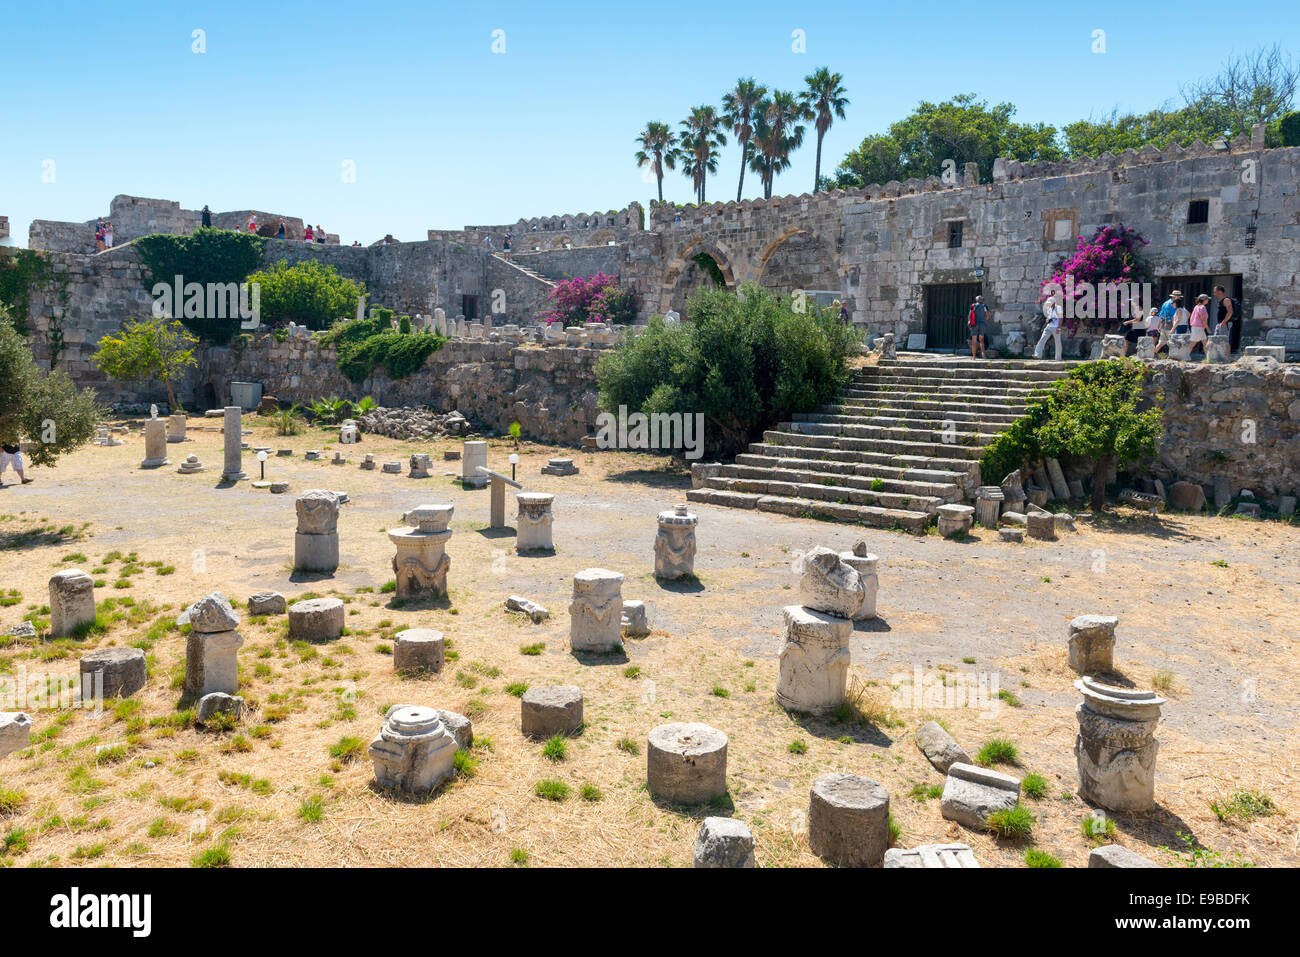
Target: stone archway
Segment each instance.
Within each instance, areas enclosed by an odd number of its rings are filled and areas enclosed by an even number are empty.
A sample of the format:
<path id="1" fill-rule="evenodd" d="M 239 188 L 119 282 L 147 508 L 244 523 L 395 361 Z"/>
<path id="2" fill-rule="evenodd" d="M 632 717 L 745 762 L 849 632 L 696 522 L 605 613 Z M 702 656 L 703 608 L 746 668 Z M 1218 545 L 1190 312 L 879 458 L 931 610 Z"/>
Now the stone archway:
<path id="1" fill-rule="evenodd" d="M 607 245 L 617 243 L 617 236 L 611 229 L 602 229 L 591 236 L 588 242 L 589 245 Z"/>
<path id="2" fill-rule="evenodd" d="M 811 232 L 801 229 L 789 229 L 767 246 L 758 262 L 758 284 L 778 296 L 787 296 L 794 290 L 840 290 L 841 284 L 836 259 L 827 243 Z"/>
<path id="3" fill-rule="evenodd" d="M 734 291 L 737 286 L 730 256 L 714 243 L 703 239 L 693 241 L 683 248 L 666 275 L 660 305 L 662 311 L 673 309 L 685 316 L 686 300 L 700 288 L 719 287 Z"/>
<path id="4" fill-rule="evenodd" d="M 551 249 L 563 249 L 572 244 L 572 240 L 566 235 L 562 235 L 552 240 L 550 246 Z"/>

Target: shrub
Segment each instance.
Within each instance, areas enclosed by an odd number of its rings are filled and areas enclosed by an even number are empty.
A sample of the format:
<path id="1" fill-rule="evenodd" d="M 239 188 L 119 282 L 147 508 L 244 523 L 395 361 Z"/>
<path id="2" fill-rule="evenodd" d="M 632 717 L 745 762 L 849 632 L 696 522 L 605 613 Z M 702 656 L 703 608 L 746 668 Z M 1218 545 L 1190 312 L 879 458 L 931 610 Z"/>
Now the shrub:
<path id="1" fill-rule="evenodd" d="M 295 320 L 312 329 L 325 329 L 338 318 L 355 314 L 359 297 L 365 294 L 365 286 L 342 276 L 336 269 L 310 259 L 291 265 L 282 259 L 270 267 L 250 274 L 246 281 L 259 284 L 261 317 L 264 322 Z"/>
<path id="2" fill-rule="evenodd" d="M 170 407 L 173 412 L 180 409 L 174 394 L 173 383 L 183 376 L 186 369 L 197 365 L 194 348 L 200 341 L 190 334 L 182 322 L 165 317 L 146 320 L 129 319 L 118 333 L 106 335 L 100 341 L 92 359 L 95 365 L 109 377 L 124 382 L 158 380 L 166 387 Z"/>
<path id="3" fill-rule="evenodd" d="M 1078 237 L 1074 254 L 1062 258 L 1053 266 L 1053 275 L 1042 283 L 1044 287 L 1053 284 L 1063 290 L 1075 289 L 1076 301 L 1090 289 L 1099 300 L 1105 295 L 1104 286 L 1109 285 L 1152 282 L 1153 278 L 1151 267 L 1142 254 L 1142 249 L 1149 243 L 1135 229 L 1118 224 L 1098 226 L 1091 238 Z M 1089 310 L 1086 298 L 1075 302 L 1074 316 L 1106 325 L 1119 319 L 1115 315 L 1092 321 L 1088 313 L 1096 314 L 1097 308 Z M 1064 325 L 1072 335 L 1078 324 L 1076 319 L 1066 318 Z"/>
<path id="4" fill-rule="evenodd" d="M 1052 855 L 1046 852 L 1032 848 L 1028 848 L 1025 853 L 1025 862 L 1027 867 L 1032 868 L 1060 868 L 1062 865 L 1059 859 Z"/>
<path id="5" fill-rule="evenodd" d="M 559 323 L 563 325 L 579 325 L 585 322 L 628 323 L 635 319 L 636 310 L 635 297 L 631 291 L 620 286 L 618 277 L 599 272 L 589 277 L 576 277 L 557 283 L 549 293 L 550 307 L 540 317 L 548 323 Z"/>
<path id="6" fill-rule="evenodd" d="M 1271 816 L 1280 812 L 1274 801 L 1266 794 L 1253 790 L 1242 790 L 1233 793 L 1229 798 L 1222 802 L 1214 801 L 1210 803 L 1211 810 L 1220 821 L 1226 823 L 1232 818 L 1248 820 L 1258 817 Z"/>
<path id="7" fill-rule="evenodd" d="M 1022 790 L 1027 797 L 1037 800 L 1042 798 L 1047 794 L 1048 782 L 1043 776 L 1036 773 L 1029 773 L 1022 779 L 1021 784 Z"/>
<path id="8" fill-rule="evenodd" d="M 418 371 L 423 365 L 428 356 L 440 349 L 446 340 L 436 333 L 414 333 L 388 332 L 375 335 L 356 343 L 340 344 L 338 348 L 338 367 L 351 382 L 360 384 L 370 377 L 376 367 L 382 367 L 390 379 L 404 378 Z"/>
<path id="9" fill-rule="evenodd" d="M 262 237 L 232 231 L 209 228 L 200 228 L 190 235 L 153 234 L 140 238 L 135 244 L 150 274 L 144 284 L 151 289 L 155 283 L 172 284 L 179 275 L 184 284 L 241 283 L 251 279 L 250 274 L 261 263 L 265 241 Z M 225 344 L 237 330 L 239 323 L 228 318 L 205 317 L 184 318 L 179 308 L 173 308 L 176 315 L 201 341 Z"/>
<path id="10" fill-rule="evenodd" d="M 815 309 L 803 313 L 754 285 L 745 285 L 737 294 L 720 289 L 703 289 L 687 302 L 687 321 L 669 324 L 656 317 L 642 336 L 626 341 L 599 361 L 596 368 L 601 408 L 614 413 L 623 405 L 630 412 L 704 414 L 706 449 L 712 454 L 729 455 L 742 450 L 754 434 L 775 421 L 812 408 L 834 397 L 848 381 L 847 357 L 854 346 L 854 334 L 836 318 Z"/>
<path id="11" fill-rule="evenodd" d="M 1023 838 L 1031 833 L 1034 818 L 1031 812 L 1018 803 L 1014 808 L 991 812 L 986 819 L 988 827 L 1001 837 Z"/>
<path id="12" fill-rule="evenodd" d="M 1013 764 L 1018 763 L 1018 750 L 1013 743 L 1005 739 L 993 738 L 988 741 L 981 747 L 976 756 L 977 763 L 987 766 L 1000 763 Z"/>
<path id="13" fill-rule="evenodd" d="M 562 801 L 569 796 L 569 786 L 561 781 L 549 779 L 537 782 L 535 786 L 535 792 L 538 796 L 548 800 L 557 801 Z"/>

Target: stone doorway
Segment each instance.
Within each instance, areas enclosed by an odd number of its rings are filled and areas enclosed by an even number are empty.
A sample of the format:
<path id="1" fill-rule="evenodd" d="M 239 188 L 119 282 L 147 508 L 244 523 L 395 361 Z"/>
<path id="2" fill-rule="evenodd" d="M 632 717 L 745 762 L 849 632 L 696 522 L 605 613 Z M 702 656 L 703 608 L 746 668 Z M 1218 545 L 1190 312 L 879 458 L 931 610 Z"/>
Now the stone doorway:
<path id="1" fill-rule="evenodd" d="M 982 283 L 957 283 L 926 286 L 925 325 L 927 351 L 942 350 L 950 351 L 967 348 L 970 337 L 968 319 L 970 307 L 976 296 L 982 294 Z"/>

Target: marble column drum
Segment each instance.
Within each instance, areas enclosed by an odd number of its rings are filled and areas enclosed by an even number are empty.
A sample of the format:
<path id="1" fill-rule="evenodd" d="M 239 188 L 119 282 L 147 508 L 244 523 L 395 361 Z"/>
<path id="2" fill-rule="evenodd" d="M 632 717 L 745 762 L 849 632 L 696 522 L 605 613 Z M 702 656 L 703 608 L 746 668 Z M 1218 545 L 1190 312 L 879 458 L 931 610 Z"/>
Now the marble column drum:
<path id="1" fill-rule="evenodd" d="M 450 504 L 421 505 L 404 515 L 406 526 L 390 529 L 387 534 L 397 550 L 392 565 L 396 579 L 395 597 L 405 599 L 446 595 L 450 560 L 445 551 L 446 543 L 454 533 L 448 528 L 455 507 Z"/>
<path id="2" fill-rule="evenodd" d="M 1074 747 L 1079 778 L 1078 795 L 1086 800 L 1112 811 L 1144 811 L 1154 807 L 1155 767 L 1159 744 L 1154 735 L 1164 700 L 1151 691 L 1116 688 L 1085 677 L 1074 682 L 1085 700 L 1075 709 L 1079 726 Z"/>
<path id="3" fill-rule="evenodd" d="M 521 552 L 530 551 L 550 551 L 554 549 L 552 536 L 553 524 L 552 504 L 555 496 L 551 493 L 529 492 L 519 492 L 516 496 L 518 505 L 516 550 Z"/>
<path id="4" fill-rule="evenodd" d="M 685 504 L 678 504 L 672 509 L 658 513 L 658 531 L 654 542 L 655 576 L 663 579 L 675 579 L 692 576 L 696 547 L 695 533 L 698 519 Z"/>
<path id="5" fill-rule="evenodd" d="M 238 481 L 246 478 L 242 465 L 242 409 L 238 406 L 229 406 L 224 409 L 223 429 L 224 435 L 224 459 L 222 477 L 223 481 Z"/>

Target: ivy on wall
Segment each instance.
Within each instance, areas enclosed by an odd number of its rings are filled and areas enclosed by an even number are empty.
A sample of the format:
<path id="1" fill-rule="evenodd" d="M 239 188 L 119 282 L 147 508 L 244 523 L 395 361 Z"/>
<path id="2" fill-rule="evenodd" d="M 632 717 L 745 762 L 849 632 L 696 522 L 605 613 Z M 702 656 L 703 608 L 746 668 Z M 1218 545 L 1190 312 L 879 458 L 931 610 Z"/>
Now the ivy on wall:
<path id="1" fill-rule="evenodd" d="M 260 236 L 212 228 L 200 228 L 188 235 L 152 234 L 134 241 L 151 276 L 143 281 L 150 290 L 156 282 L 172 284 L 181 275 L 183 283 L 215 284 L 242 283 L 261 263 L 266 239 Z M 225 343 L 235 331 L 235 324 L 223 318 L 188 318 L 176 315 L 202 342 Z"/>

